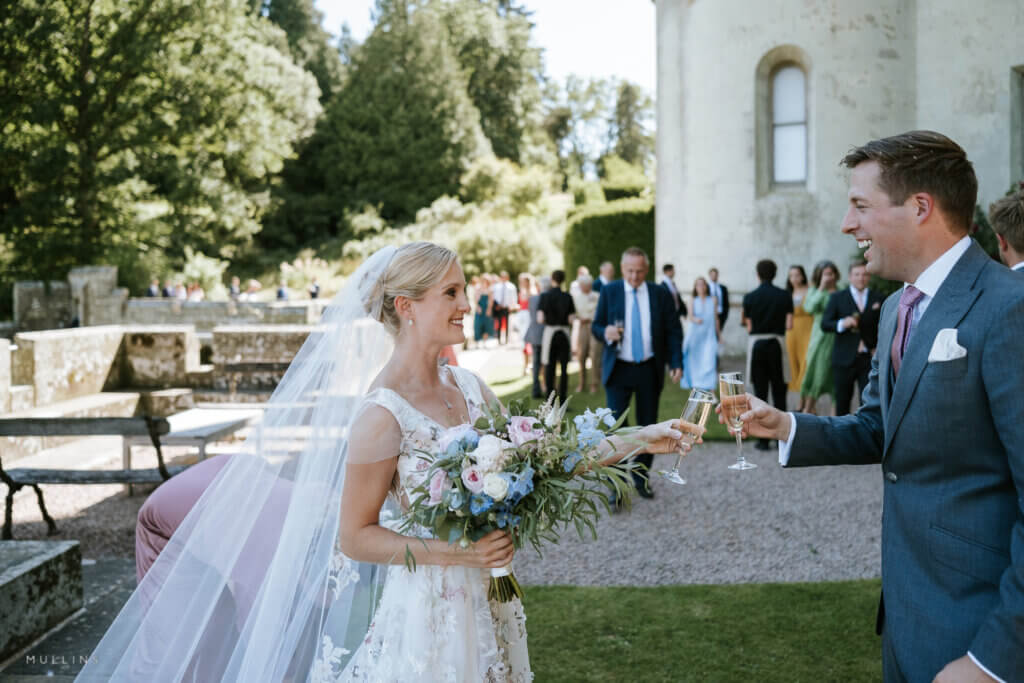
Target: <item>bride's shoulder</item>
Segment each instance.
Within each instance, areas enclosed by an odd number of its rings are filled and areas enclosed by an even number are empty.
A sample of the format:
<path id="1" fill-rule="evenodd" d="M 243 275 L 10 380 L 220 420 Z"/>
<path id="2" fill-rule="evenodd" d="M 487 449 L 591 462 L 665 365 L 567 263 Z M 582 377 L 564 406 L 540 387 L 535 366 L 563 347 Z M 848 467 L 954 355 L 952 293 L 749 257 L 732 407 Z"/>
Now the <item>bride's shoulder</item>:
<path id="1" fill-rule="evenodd" d="M 394 443 L 396 454 L 402 440 L 402 435 L 398 417 L 391 408 L 375 399 L 381 393 L 376 391 L 367 395 L 352 421 L 349 444 L 363 444 L 370 446 L 379 451 L 386 451 L 388 445 Z"/>
<path id="2" fill-rule="evenodd" d="M 471 370 L 457 366 L 448 366 L 463 387 L 476 389 L 484 403 L 490 405 L 497 401 L 496 396 L 486 382 L 476 373 Z"/>

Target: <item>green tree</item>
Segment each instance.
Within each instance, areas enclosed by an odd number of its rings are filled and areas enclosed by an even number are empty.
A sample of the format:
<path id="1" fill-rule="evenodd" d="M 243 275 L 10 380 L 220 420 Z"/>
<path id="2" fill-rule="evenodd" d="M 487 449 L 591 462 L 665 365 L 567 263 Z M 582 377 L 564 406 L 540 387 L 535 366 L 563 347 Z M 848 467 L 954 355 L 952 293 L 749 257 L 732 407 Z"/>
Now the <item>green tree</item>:
<path id="1" fill-rule="evenodd" d="M 605 79 L 586 79 L 570 74 L 563 83 L 553 80 L 546 81 L 544 89 L 544 112 L 543 128 L 558 152 L 559 166 L 567 176 L 588 175 L 595 173 L 597 161 L 603 153 L 602 144 L 607 137 L 606 128 L 610 110 L 610 82 Z"/>
<path id="2" fill-rule="evenodd" d="M 283 32 L 253 14 L 247 0 L 125 0 L 115 3 L 96 1 L 26 0 L 13 6 L 0 25 L 5 70 L 11 55 L 17 73 L 2 83 L 18 95 L 0 102 L 0 156 L 5 162 L 0 172 L 0 232 L 15 253 L 16 277 L 59 278 L 70 266 L 107 261 L 120 265 L 129 272 L 141 262 L 153 268 L 164 253 L 180 265 L 186 246 L 227 258 L 258 229 L 271 182 L 295 142 L 310 132 L 319 110 L 315 80 L 273 46 L 284 42 Z M 29 25 L 30 15 L 39 9 L 39 20 Z"/>
<path id="3" fill-rule="evenodd" d="M 321 91 L 321 102 L 327 102 L 340 86 L 343 78 L 343 66 L 340 51 L 331 45 L 331 36 L 323 27 L 323 14 L 314 7 L 313 0 L 263 0 L 259 4 L 258 11 L 283 30 L 287 38 L 287 45 L 295 62 L 313 74 Z"/>
<path id="4" fill-rule="evenodd" d="M 649 126 L 654 117 L 652 100 L 640 87 L 627 81 L 621 81 L 616 88 L 616 101 L 608 119 L 608 151 L 630 164 L 646 167 L 654 156 L 654 137 L 649 131 Z"/>

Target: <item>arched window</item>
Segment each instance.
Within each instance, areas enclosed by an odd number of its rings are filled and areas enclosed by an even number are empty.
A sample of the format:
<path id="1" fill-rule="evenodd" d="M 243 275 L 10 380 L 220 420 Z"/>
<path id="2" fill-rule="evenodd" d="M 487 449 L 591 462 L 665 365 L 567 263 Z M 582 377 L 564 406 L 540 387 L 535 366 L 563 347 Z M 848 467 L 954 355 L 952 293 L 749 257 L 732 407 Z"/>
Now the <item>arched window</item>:
<path id="1" fill-rule="evenodd" d="M 772 181 L 777 184 L 788 183 L 804 183 L 807 178 L 807 128 L 806 79 L 803 69 L 793 64 L 781 66 L 772 76 L 771 105 L 772 137 Z"/>

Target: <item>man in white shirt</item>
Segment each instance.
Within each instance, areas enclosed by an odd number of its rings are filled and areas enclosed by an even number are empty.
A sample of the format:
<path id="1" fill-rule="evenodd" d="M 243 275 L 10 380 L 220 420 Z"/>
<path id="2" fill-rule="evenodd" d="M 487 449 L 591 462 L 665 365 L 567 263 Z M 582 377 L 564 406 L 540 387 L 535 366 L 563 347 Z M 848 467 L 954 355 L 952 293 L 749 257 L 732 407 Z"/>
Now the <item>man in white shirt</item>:
<path id="1" fill-rule="evenodd" d="M 989 220 L 999 242 L 999 252 L 1001 260 L 1013 270 L 1024 272 L 1024 182 L 1020 189 L 1014 193 L 995 202 L 990 206 Z"/>
<path id="2" fill-rule="evenodd" d="M 719 270 L 715 267 L 711 267 L 708 272 L 709 278 L 709 287 L 711 295 L 715 297 L 717 301 L 717 309 L 720 327 L 724 329 L 725 324 L 729 313 L 729 295 L 728 288 L 719 282 Z"/>
<path id="3" fill-rule="evenodd" d="M 508 343 L 508 318 L 510 310 L 516 310 L 518 306 L 516 286 L 510 282 L 508 271 L 501 271 L 499 281 L 493 285 L 492 290 L 493 303 L 492 310 L 492 315 L 495 327 L 495 332 L 500 344 Z"/>
<path id="4" fill-rule="evenodd" d="M 685 318 L 687 314 L 686 306 L 678 290 L 674 281 L 675 270 L 673 264 L 665 264 L 663 267 L 663 274 L 659 284 L 668 291 L 675 305 L 675 309 L 681 318 Z"/>
<path id="5" fill-rule="evenodd" d="M 1024 365 L 1018 361 L 1024 330 L 1024 278 L 995 263 L 969 236 L 977 194 L 977 179 L 964 151 L 953 141 L 932 131 L 914 131 L 869 143 L 850 152 L 843 161 L 851 172 L 848 211 L 841 229 L 866 248 L 867 272 L 908 284 L 888 298 L 881 313 L 877 348 L 862 406 L 855 415 L 830 418 L 782 412 L 749 395 L 750 409 L 741 416 L 749 435 L 779 439 L 780 464 L 794 466 L 881 463 L 883 476 L 882 547 L 882 592 L 877 625 L 881 633 L 884 681 L 1020 681 L 1024 666 L 1024 432 L 1019 400 L 1024 388 Z"/>
<path id="6" fill-rule="evenodd" d="M 594 291 L 599 293 L 604 286 L 611 283 L 614 280 L 615 272 L 614 264 L 609 261 L 605 261 L 599 265 L 599 277 L 594 282 Z"/>

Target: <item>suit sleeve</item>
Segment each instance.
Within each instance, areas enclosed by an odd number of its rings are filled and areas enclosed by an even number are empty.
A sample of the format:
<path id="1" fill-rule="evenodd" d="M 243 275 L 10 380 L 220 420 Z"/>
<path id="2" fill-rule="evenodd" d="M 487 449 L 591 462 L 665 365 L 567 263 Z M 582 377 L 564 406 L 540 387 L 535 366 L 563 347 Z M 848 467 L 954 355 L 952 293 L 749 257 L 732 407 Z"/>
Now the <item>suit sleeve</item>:
<path id="1" fill-rule="evenodd" d="M 837 417 L 824 417 L 795 413 L 797 428 L 786 467 L 797 467 L 827 465 L 850 465 L 877 464 L 881 462 L 884 445 L 884 429 L 879 398 L 878 359 L 876 353 L 872 358 L 868 384 L 862 396 L 862 406 L 856 414 Z"/>
<path id="2" fill-rule="evenodd" d="M 840 296 L 841 290 L 830 294 L 820 325 L 822 331 L 836 333 L 838 323 L 843 317 L 839 310 Z"/>
<path id="3" fill-rule="evenodd" d="M 605 338 L 605 329 L 609 322 L 608 317 L 609 287 L 603 287 L 599 293 L 599 299 L 595 314 L 591 324 L 592 334 L 604 343 Z"/>
<path id="4" fill-rule="evenodd" d="M 1010 360 L 1020 357 L 1020 341 L 1024 336 L 1024 297 L 1018 296 L 1016 301 L 1009 302 L 1005 313 L 989 327 L 982 353 L 982 376 L 994 425 L 1007 455 L 1010 484 L 1015 488 L 1018 514 L 1011 531 L 1010 547 L 1011 553 L 1010 564 L 1000 579 L 999 601 L 983 622 L 968 651 L 986 668 L 1005 680 L 1016 680 L 1024 669 L 1024 520 L 1024 425 L 1020 412 L 1020 394 L 1024 384 L 1024 364 Z"/>

